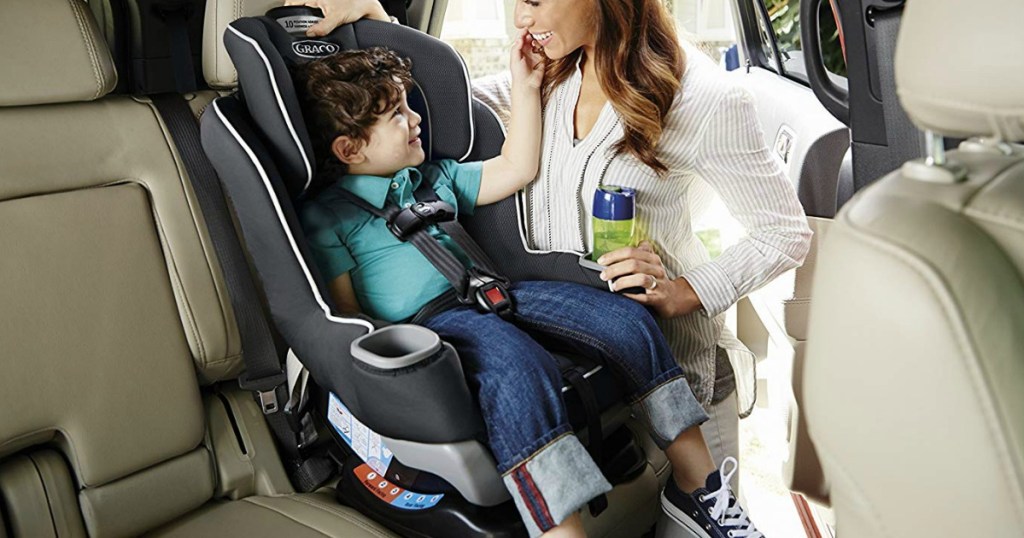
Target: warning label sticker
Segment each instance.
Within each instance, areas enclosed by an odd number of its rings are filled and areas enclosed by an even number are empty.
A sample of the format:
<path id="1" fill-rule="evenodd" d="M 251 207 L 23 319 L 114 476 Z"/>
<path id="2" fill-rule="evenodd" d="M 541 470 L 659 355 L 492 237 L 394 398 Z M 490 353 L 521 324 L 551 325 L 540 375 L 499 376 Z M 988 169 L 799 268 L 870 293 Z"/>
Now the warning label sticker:
<path id="1" fill-rule="evenodd" d="M 397 508 L 408 510 L 421 510 L 431 508 L 437 505 L 445 494 L 423 494 L 410 491 L 391 483 L 366 463 L 357 467 L 352 471 L 365 487 L 383 501 Z"/>
<path id="2" fill-rule="evenodd" d="M 393 454 L 386 446 L 379 435 L 357 419 L 335 394 L 331 393 L 329 399 L 328 420 L 342 438 L 358 456 L 379 474 L 384 475 L 393 458 Z"/>

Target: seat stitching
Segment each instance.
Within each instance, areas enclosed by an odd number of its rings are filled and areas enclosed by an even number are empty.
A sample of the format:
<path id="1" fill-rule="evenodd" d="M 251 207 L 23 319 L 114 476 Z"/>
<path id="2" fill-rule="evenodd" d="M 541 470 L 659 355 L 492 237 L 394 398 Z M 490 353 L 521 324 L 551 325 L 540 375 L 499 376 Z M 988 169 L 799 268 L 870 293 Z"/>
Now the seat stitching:
<path id="1" fill-rule="evenodd" d="M 161 241 L 161 245 L 166 251 L 166 256 L 170 271 L 170 280 L 176 296 L 180 298 L 189 330 L 196 345 L 199 358 L 205 363 L 206 354 L 202 339 L 199 332 L 188 296 L 185 292 L 175 258 L 166 234 L 152 193 L 145 184 L 140 181 L 137 183 L 144 188 L 148 194 L 156 227 Z"/>
<path id="2" fill-rule="evenodd" d="M 352 516 L 352 514 L 345 512 L 312 498 L 297 496 L 287 497 L 290 501 L 303 503 L 329 512 L 374 534 L 383 538 L 389 538 L 387 535 L 383 534 L 377 529 L 368 525 L 363 521 Z"/>
<path id="3" fill-rule="evenodd" d="M 310 525 L 291 516 L 272 506 L 262 503 L 256 501 L 254 497 L 250 497 L 242 500 L 245 502 L 260 507 L 275 513 L 285 518 L 309 529 L 319 534 L 329 538 L 331 536 L 311 526 Z"/>
<path id="4" fill-rule="evenodd" d="M 972 207 L 968 207 L 963 211 L 967 216 L 992 224 L 1003 225 L 1014 229 L 1018 231 L 1024 231 L 1024 219 L 1017 219 L 1003 215 L 989 212 Z"/>
<path id="5" fill-rule="evenodd" d="M 79 10 L 79 6 L 76 4 L 77 0 L 67 0 L 70 6 L 81 34 L 86 46 L 86 51 L 89 56 L 97 89 L 92 99 L 98 98 L 102 93 L 102 79 L 98 65 L 98 59 L 92 42 L 88 34 L 85 22 Z"/>
<path id="6" fill-rule="evenodd" d="M 240 359 L 244 356 L 243 352 L 220 359 L 216 359 L 204 361 L 204 364 L 208 365 L 214 365 L 224 363 L 232 362 Z"/>

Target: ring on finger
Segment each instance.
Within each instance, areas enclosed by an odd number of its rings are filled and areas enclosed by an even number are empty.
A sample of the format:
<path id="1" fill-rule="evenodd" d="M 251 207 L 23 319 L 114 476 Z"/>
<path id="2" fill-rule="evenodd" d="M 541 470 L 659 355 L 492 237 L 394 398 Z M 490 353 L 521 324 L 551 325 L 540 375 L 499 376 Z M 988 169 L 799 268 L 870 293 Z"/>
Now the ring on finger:
<path id="1" fill-rule="evenodd" d="M 644 287 L 648 291 L 652 291 L 656 289 L 658 284 L 657 278 L 652 275 L 647 275 L 650 279 L 650 285 Z"/>

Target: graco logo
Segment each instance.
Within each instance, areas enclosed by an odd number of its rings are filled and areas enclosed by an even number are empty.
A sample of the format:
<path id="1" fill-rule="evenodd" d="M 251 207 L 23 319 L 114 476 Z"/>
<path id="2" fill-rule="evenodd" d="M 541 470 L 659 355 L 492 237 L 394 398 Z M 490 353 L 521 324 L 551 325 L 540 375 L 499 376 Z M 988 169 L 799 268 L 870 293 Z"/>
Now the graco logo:
<path id="1" fill-rule="evenodd" d="M 297 55 L 308 58 L 319 58 L 329 56 L 340 52 L 340 46 L 336 44 L 327 42 L 308 40 L 294 42 L 292 45 L 293 50 Z"/>

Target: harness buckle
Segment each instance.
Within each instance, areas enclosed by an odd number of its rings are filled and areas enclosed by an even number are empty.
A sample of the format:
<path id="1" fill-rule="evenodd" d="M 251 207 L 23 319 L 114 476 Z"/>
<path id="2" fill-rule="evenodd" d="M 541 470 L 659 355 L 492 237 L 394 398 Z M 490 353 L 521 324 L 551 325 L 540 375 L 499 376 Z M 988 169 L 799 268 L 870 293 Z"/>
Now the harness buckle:
<path id="1" fill-rule="evenodd" d="M 401 210 L 387 223 L 388 228 L 395 236 L 404 241 L 410 235 L 428 225 L 455 220 L 456 213 L 454 208 L 446 202 L 439 200 L 433 201 L 417 202 L 408 207 Z"/>
<path id="2" fill-rule="evenodd" d="M 494 313 L 504 319 L 510 318 L 514 312 L 514 302 L 508 290 L 508 286 L 506 282 L 482 273 L 472 267 L 469 271 L 469 278 L 466 303 L 474 301 L 484 311 Z"/>

